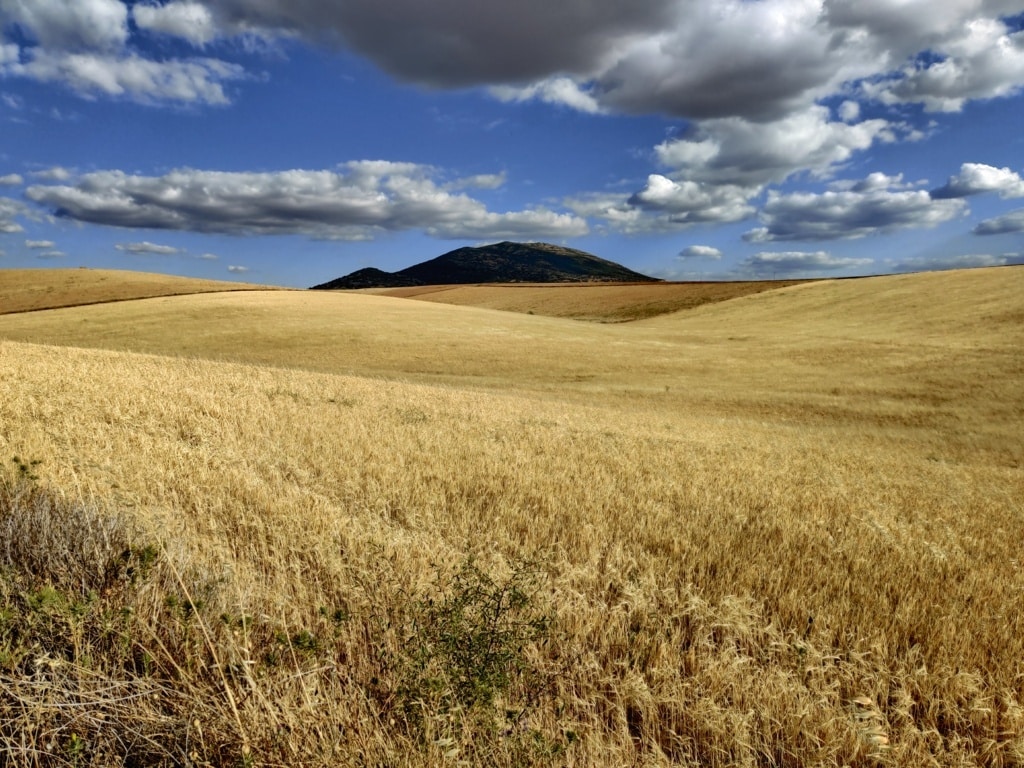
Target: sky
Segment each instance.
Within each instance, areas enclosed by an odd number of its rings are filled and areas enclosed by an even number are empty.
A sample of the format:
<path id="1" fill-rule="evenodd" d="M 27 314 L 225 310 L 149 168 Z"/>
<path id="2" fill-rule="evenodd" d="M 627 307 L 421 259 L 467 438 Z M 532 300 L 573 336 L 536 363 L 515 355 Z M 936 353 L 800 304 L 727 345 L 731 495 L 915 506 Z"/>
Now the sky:
<path id="1" fill-rule="evenodd" d="M 394 271 L 460 247 L 507 240 L 551 242 L 585 250 L 658 278 L 692 280 L 833 277 L 1024 263 L 1024 0 L 456 0 L 0 0 L 0 268 L 55 267 L 115 268 L 303 287 L 370 266 Z"/>

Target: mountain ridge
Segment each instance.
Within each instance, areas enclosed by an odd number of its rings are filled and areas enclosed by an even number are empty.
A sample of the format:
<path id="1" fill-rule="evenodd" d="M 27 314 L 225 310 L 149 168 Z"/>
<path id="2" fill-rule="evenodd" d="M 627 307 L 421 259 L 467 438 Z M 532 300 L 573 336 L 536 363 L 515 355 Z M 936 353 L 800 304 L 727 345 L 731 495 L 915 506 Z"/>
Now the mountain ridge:
<path id="1" fill-rule="evenodd" d="M 367 288 L 388 288 L 425 285 L 494 283 L 635 282 L 657 282 L 661 281 L 584 251 L 546 243 L 503 242 L 477 247 L 463 247 L 392 273 L 374 268 L 364 268 L 339 278 L 313 286 L 312 290 L 337 290 Z"/>

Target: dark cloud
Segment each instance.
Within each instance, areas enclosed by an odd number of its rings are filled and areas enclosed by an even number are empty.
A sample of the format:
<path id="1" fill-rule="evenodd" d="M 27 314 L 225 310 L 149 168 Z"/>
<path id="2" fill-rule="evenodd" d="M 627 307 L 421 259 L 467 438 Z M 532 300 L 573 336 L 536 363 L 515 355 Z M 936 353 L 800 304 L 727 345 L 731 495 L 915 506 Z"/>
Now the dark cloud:
<path id="1" fill-rule="evenodd" d="M 364 55 L 383 69 L 404 80 L 439 87 L 524 83 L 566 73 L 586 76 L 601 68 L 602 63 L 625 43 L 637 36 L 649 36 L 673 25 L 679 3 L 672 0 L 598 0 L 555 2 L 548 0 L 520 0 L 514 3 L 461 0 L 387 0 L 348 0 L 334 3 L 321 0 L 212 0 L 206 4 L 222 24 L 295 34 L 314 41 L 344 44 Z"/>
<path id="2" fill-rule="evenodd" d="M 751 242 L 788 241 L 816 241 L 859 238 L 869 235 L 911 228 L 930 227 L 957 217 L 966 211 L 966 203 L 957 199 L 935 200 L 925 190 L 899 189 L 898 180 L 878 174 L 849 189 L 831 190 L 821 193 L 796 193 L 785 195 L 771 190 L 760 214 L 764 226 L 744 234 L 744 239 Z"/>
<path id="3" fill-rule="evenodd" d="M 985 220 L 980 223 L 972 230 L 974 234 L 981 235 L 995 235 L 1020 232 L 1024 232 L 1024 209 L 1018 209 L 1005 215 Z"/>
<path id="4" fill-rule="evenodd" d="M 296 234 L 329 239 L 369 239 L 382 232 L 418 229 L 440 238 L 519 237 L 570 237 L 586 233 L 586 222 L 574 216 L 542 209 L 502 213 L 489 212 L 484 204 L 464 194 L 450 192 L 436 180 L 437 170 L 421 165 L 383 161 L 361 161 L 344 164 L 339 171 L 294 170 L 270 173 L 235 173 L 182 169 L 157 177 L 131 175 L 117 170 L 85 174 L 72 185 L 38 185 L 27 188 L 26 196 L 61 217 L 108 226 L 248 235 L 265 234 Z"/>
<path id="5" fill-rule="evenodd" d="M 914 258 L 898 262 L 893 266 L 892 271 L 899 272 L 940 271 L 969 268 L 1002 266 L 1010 264 L 1019 263 L 1019 254 L 1004 254 L 1000 255 L 986 254 L 963 254 L 959 255 Z"/>

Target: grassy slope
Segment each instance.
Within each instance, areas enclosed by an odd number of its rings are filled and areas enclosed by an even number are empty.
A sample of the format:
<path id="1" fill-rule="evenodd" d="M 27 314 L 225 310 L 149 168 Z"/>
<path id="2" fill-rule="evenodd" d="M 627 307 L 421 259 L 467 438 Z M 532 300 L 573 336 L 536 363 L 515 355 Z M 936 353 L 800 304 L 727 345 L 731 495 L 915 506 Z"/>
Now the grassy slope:
<path id="1" fill-rule="evenodd" d="M 604 322 L 624 322 L 692 308 L 708 303 L 723 301 L 754 293 L 785 287 L 794 283 L 790 281 L 762 282 L 692 283 L 545 285 L 531 284 L 434 286 L 373 290 L 376 294 L 458 305 L 479 307 L 558 317 Z"/>
<path id="2" fill-rule="evenodd" d="M 0 456 L 38 459 L 39 482 L 125 511 L 161 542 L 175 542 L 165 558 L 208 587 L 206 612 L 219 648 L 256 677 L 223 684 L 192 674 L 179 730 L 196 746 L 195 709 L 225 743 L 243 744 L 267 762 L 445 764 L 459 757 L 478 763 L 877 765 L 1016 764 L 1024 760 L 1024 627 L 1017 606 L 1024 582 L 1018 559 L 1022 546 L 1024 374 L 1024 269 L 1003 269 L 814 284 L 624 326 L 607 326 L 352 295 L 259 294 L 186 297 L 0 318 L 0 337 L 277 364 L 265 367 L 0 343 Z M 414 727 L 390 707 L 404 688 L 386 658 L 400 658 L 409 637 L 381 632 L 380 612 L 423 590 L 470 553 L 498 576 L 525 557 L 541 557 L 546 579 L 541 604 L 555 613 L 557 632 L 529 653 L 532 667 L 552 673 L 552 687 L 511 735 L 451 714 Z M 269 667 L 264 650 L 305 628 L 321 640 L 317 649 L 294 651 L 296 662 Z M 232 635 L 221 614 L 264 616 L 250 636 Z M 156 596 L 132 614 L 166 628 Z M 319 609 L 343 606 L 351 618 L 336 628 Z M 163 637 L 179 657 L 189 645 Z"/>
<path id="3" fill-rule="evenodd" d="M 0 314 L 146 298 L 159 296 L 189 294 L 216 291 L 252 290 L 254 286 L 250 284 L 180 277 L 132 271 L 81 269 L 0 269 Z"/>

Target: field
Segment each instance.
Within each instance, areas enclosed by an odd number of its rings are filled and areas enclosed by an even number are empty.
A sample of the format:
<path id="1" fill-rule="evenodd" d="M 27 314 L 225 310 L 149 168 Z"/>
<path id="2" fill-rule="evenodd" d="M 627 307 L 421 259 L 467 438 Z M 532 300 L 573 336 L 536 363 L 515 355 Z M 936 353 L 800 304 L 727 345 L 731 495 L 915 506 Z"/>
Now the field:
<path id="1" fill-rule="evenodd" d="M 367 290 L 374 294 L 453 304 L 601 322 L 621 322 L 637 320 L 797 284 L 801 281 L 769 281 L 737 282 L 610 284 L 606 283 L 556 284 L 446 285 Z"/>
<path id="2" fill-rule="evenodd" d="M 84 269 L 9 269 L 2 272 L 3 278 L 0 282 L 0 314 L 4 314 L 136 299 L 217 291 L 253 290 L 252 284 L 197 279 L 128 271 Z"/>
<path id="3" fill-rule="evenodd" d="M 626 323 L 598 323 L 365 294 L 304 292 L 209 293 L 0 316 L 0 739 L 23 765 L 192 765 L 357 765 L 1018 766 L 1024 764 L 1024 437 L 1024 267 L 804 283 Z"/>

